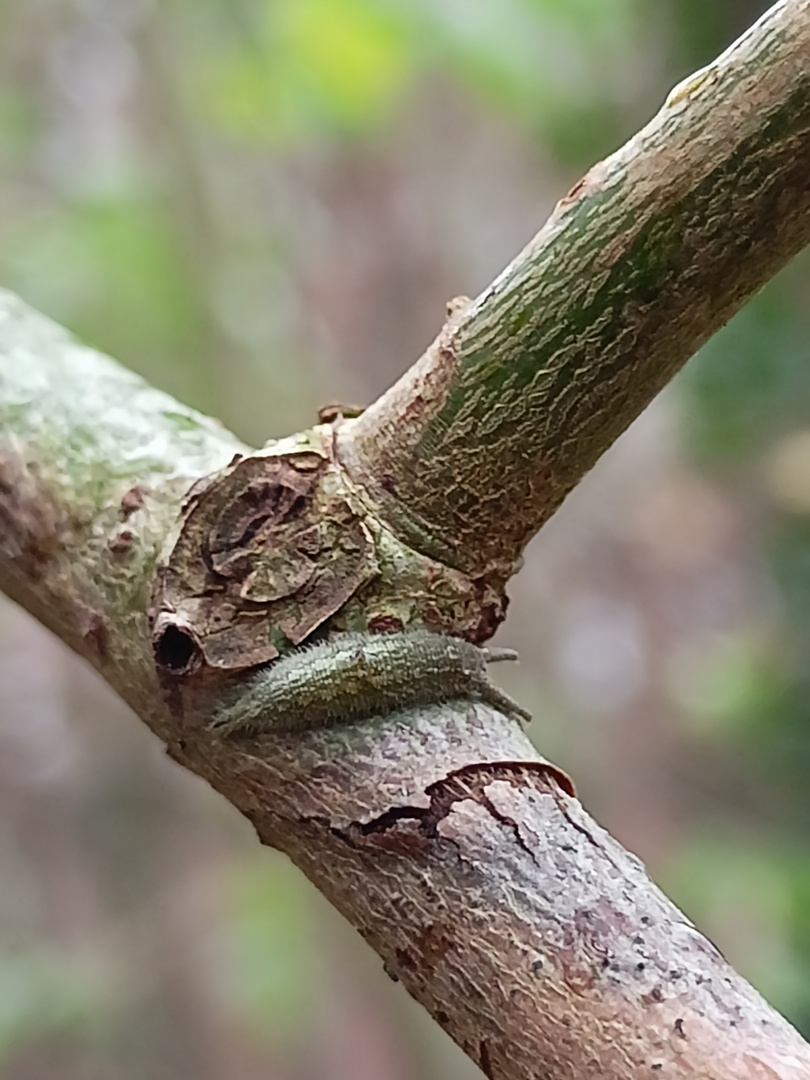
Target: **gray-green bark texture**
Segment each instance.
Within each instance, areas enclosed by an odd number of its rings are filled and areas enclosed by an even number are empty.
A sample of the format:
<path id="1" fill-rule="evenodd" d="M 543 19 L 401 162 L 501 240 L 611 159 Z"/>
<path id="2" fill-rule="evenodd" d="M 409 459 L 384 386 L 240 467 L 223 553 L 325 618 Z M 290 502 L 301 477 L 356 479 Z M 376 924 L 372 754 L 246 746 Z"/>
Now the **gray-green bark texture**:
<path id="1" fill-rule="evenodd" d="M 468 305 L 458 302 L 447 330 L 425 357 L 351 426 L 344 455 L 352 476 L 368 488 L 408 539 L 475 575 L 509 576 L 524 545 L 595 461 L 707 338 L 810 239 L 808 169 L 810 155 L 807 4 L 795 0 L 777 5 L 727 53 L 672 92 L 657 116 L 619 151 L 594 167 L 560 202 L 543 228 L 488 289 Z M 487 446 L 485 456 L 464 452 L 470 444 Z"/>
<path id="2" fill-rule="evenodd" d="M 416 625 L 482 642 L 504 617 L 503 589 L 523 546 L 587 469 L 697 347 L 810 238 L 810 0 L 785 0 L 712 66 L 676 90 L 653 123 L 573 189 L 524 252 L 476 301 L 456 304 L 436 343 L 403 379 L 357 420 L 337 419 L 257 452 L 70 337 L 9 294 L 0 294 L 0 586 L 91 662 L 163 741 L 172 757 L 210 782 L 252 821 L 261 840 L 286 852 L 377 950 L 386 965 L 490 1077 L 552 1080 L 621 1077 L 810 1078 L 810 1049 L 648 879 L 643 867 L 586 816 L 564 774 L 539 756 L 515 722 L 481 702 L 460 701 L 328 730 L 225 739 L 207 728 L 214 702 L 237 689 L 245 672 L 324 632 L 396 631 Z"/>

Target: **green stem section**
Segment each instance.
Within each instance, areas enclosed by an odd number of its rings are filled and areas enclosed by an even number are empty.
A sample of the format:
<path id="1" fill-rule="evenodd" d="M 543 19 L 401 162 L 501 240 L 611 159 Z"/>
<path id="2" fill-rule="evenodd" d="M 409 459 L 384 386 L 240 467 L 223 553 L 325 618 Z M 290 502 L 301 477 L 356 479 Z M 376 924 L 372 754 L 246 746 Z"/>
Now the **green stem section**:
<path id="1" fill-rule="evenodd" d="M 651 123 L 612 157 L 594 167 L 558 205 L 543 229 L 489 288 L 455 316 L 423 359 L 357 420 L 343 426 L 341 453 L 353 479 L 365 487 L 406 541 L 474 575 L 508 576 L 524 545 L 595 462 L 683 364 L 718 329 L 810 239 L 810 4 L 805 0 L 780 2 L 723 56 L 676 89 Z"/>

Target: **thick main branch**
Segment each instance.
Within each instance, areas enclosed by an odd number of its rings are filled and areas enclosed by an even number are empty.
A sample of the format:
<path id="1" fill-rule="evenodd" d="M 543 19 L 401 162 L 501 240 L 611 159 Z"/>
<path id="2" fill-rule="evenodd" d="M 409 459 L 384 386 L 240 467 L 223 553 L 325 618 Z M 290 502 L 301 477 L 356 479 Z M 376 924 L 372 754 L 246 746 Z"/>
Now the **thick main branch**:
<path id="1" fill-rule="evenodd" d="M 0 294 L 0 586 L 91 662 L 162 739 L 172 757 L 211 783 L 252 821 L 262 841 L 284 850 L 377 950 L 386 966 L 489 1075 L 508 1080 L 609 1080 L 656 1073 L 675 1078 L 810 1080 L 810 1048 L 734 971 L 649 880 L 641 864 L 588 818 L 555 769 L 544 763 L 513 720 L 472 701 L 415 710 L 388 719 L 295 736 L 224 740 L 208 731 L 206 710 L 178 708 L 178 694 L 157 679 L 146 609 L 148 589 L 161 548 L 177 523 L 183 498 L 191 485 L 246 450 L 222 429 L 145 385 L 106 358 L 72 343 L 65 333 L 9 296 Z"/>
<path id="2" fill-rule="evenodd" d="M 496 281 L 468 306 L 457 311 L 427 355 L 361 417 L 342 428 L 342 456 L 353 478 L 367 488 L 387 519 L 410 544 L 472 574 L 507 578 L 524 545 L 586 472 L 691 355 L 810 239 L 810 0 L 782 0 L 718 60 L 675 90 L 652 122 L 611 157 L 593 168 L 558 205 L 546 225 Z"/>

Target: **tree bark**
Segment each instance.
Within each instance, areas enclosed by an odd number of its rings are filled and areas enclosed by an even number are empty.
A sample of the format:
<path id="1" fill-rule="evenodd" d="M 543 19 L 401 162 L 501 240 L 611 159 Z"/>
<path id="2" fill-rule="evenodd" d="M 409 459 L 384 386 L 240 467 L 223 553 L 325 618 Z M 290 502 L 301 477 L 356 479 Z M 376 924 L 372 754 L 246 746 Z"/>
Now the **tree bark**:
<path id="1" fill-rule="evenodd" d="M 352 478 L 368 490 L 394 528 L 411 544 L 477 577 L 509 577 L 526 543 L 593 464 L 695 351 L 810 240 L 810 8 L 806 0 L 780 2 L 716 61 L 676 87 L 656 117 L 621 149 L 595 167 L 560 201 L 544 227 L 476 301 L 457 305 L 444 331 L 422 359 L 342 433 L 341 455 Z M 470 454 L 469 446 L 486 446 L 486 454 Z"/>
<path id="2" fill-rule="evenodd" d="M 674 92 L 656 121 L 572 191 L 525 253 L 472 305 L 458 305 L 432 351 L 357 421 L 337 421 L 256 455 L 217 425 L 148 387 L 7 294 L 0 294 L 0 586 L 91 662 L 161 739 L 172 757 L 210 782 L 253 822 L 261 840 L 286 852 L 377 950 L 386 965 L 491 1078 L 614 1078 L 639 1075 L 810 1078 L 810 1049 L 650 882 L 641 864 L 586 816 L 561 772 L 540 756 L 514 722 L 481 703 L 458 702 L 340 728 L 242 740 L 217 738 L 206 724 L 227 663 L 209 650 L 201 677 L 173 680 L 156 666 L 149 612 L 156 574 L 188 533 L 189 511 L 245 466 L 264 468 L 301 456 L 323 462 L 328 490 L 343 482 L 352 514 L 362 512 L 376 560 L 373 583 L 364 576 L 344 608 L 328 611 L 328 627 L 355 629 L 364 610 L 368 625 L 429 621 L 478 641 L 503 614 L 494 602 L 523 545 L 569 489 L 696 346 L 810 237 L 810 1 L 781 2 L 717 63 Z M 453 603 L 417 592 L 416 579 L 455 591 Z"/>

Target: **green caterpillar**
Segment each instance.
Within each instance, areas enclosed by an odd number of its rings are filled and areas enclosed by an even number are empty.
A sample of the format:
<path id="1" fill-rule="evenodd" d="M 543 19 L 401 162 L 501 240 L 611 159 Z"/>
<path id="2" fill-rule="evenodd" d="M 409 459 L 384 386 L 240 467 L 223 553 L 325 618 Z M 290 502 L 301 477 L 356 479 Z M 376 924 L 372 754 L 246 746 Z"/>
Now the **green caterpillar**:
<path id="1" fill-rule="evenodd" d="M 366 719 L 413 707 L 466 699 L 484 701 L 507 715 L 529 721 L 532 716 L 489 680 L 486 664 L 490 662 L 518 658 L 513 650 L 480 648 L 461 639 L 421 630 L 398 633 L 343 633 L 333 639 L 292 651 L 258 671 L 242 688 L 240 692 L 214 716 L 211 727 L 220 734 L 303 731 Z"/>

